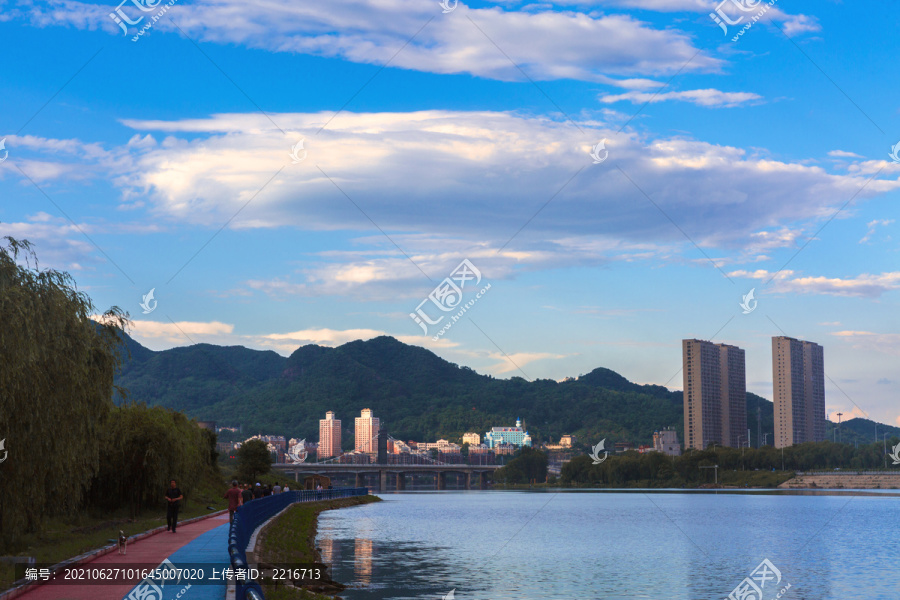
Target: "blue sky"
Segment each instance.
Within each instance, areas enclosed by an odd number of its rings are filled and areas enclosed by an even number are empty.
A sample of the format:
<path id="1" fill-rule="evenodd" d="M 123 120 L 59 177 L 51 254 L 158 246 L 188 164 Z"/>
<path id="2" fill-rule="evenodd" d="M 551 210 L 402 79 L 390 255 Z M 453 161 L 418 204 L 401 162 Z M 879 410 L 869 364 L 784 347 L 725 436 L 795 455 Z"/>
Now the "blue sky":
<path id="1" fill-rule="evenodd" d="M 606 366 L 635 381 L 681 387 L 680 339 L 694 337 L 735 344 L 747 349 L 748 389 L 771 399 L 771 336 L 785 334 L 825 346 L 827 409 L 900 425 L 898 214 L 900 163 L 889 156 L 900 135 L 895 35 L 900 9 L 890 4 L 867 10 L 840 2 L 661 0 L 573 0 L 561 3 L 481 2 L 446 4 L 426 0 L 295 2 L 180 1 L 137 37 L 166 4 L 131 0 L 117 7 L 134 25 L 126 35 L 110 17 L 117 4 L 0 0 L 0 37 L 8 55 L 0 68 L 2 88 L 0 187 L 0 235 L 31 239 L 44 266 L 69 270 L 101 310 L 116 304 L 131 313 L 136 339 L 154 349 L 203 342 L 273 349 L 285 355 L 306 342 L 333 345 L 387 333 L 493 376 L 561 379 Z M 463 288 L 463 301 L 472 303 L 476 289 L 491 286 L 437 341 L 409 316 L 465 258 L 480 271 L 481 283 Z M 739 302 L 753 288 L 757 309 L 744 315 Z M 709 15 L 717 9 L 733 23 L 725 34 Z M 153 288 L 156 309 L 144 315 L 140 300 Z M 433 319 L 444 313 L 428 300 L 423 309 Z"/>

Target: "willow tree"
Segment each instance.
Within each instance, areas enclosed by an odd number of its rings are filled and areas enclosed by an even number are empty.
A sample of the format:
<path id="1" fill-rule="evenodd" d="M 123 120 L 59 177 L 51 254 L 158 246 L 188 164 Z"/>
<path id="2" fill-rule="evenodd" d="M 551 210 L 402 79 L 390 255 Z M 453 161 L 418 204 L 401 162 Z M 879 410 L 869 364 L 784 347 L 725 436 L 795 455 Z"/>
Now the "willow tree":
<path id="1" fill-rule="evenodd" d="M 108 311 L 96 322 L 91 319 L 97 313 L 90 299 L 77 289 L 70 274 L 50 269 L 41 270 L 31 244 L 6 237 L 0 239 L 0 440 L 5 439 L 6 458 L 0 466 L 0 546 L 11 544 L 24 533 L 35 531 L 46 516 L 75 512 L 84 500 L 86 490 L 99 467 L 99 425 L 113 406 L 114 374 L 120 363 L 120 337 L 127 318 L 117 307 Z"/>

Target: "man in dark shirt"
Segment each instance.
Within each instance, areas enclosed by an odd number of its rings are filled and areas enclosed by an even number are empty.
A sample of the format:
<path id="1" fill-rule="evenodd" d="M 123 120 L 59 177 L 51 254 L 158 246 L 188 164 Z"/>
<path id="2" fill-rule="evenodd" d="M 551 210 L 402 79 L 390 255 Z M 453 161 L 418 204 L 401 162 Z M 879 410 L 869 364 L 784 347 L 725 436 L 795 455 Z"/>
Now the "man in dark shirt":
<path id="1" fill-rule="evenodd" d="M 253 495 L 254 499 L 258 499 L 262 497 L 263 495 L 263 491 L 261 487 L 260 483 L 257 483 L 253 490 Z"/>
<path id="2" fill-rule="evenodd" d="M 168 503 L 167 510 L 167 530 L 175 534 L 177 523 L 177 518 L 181 500 L 183 499 L 183 495 L 181 491 L 177 486 L 176 482 L 174 479 L 170 481 L 170 488 L 167 490 L 165 495 Z"/>
<path id="3" fill-rule="evenodd" d="M 240 506 L 242 501 L 241 496 L 241 492 L 238 486 L 237 480 L 233 480 L 231 489 L 227 490 L 223 497 L 228 500 L 228 506 L 230 522 L 233 521 L 235 511 Z"/>
<path id="4" fill-rule="evenodd" d="M 244 488 L 241 493 L 243 505 L 253 500 L 253 494 L 250 489 L 250 484 L 245 484 Z"/>

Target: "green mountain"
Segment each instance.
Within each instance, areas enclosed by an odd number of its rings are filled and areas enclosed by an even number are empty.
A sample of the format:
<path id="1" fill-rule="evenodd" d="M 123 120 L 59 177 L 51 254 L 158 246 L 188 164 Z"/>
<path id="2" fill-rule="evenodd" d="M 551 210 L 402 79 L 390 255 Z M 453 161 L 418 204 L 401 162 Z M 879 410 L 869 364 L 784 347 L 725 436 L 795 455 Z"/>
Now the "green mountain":
<path id="1" fill-rule="evenodd" d="M 576 434 L 581 441 L 593 443 L 607 437 L 609 446 L 618 440 L 649 444 L 654 430 L 675 425 L 683 442 L 682 394 L 660 386 L 635 384 L 609 369 L 599 368 L 587 374 L 560 382 L 551 380 L 497 379 L 448 362 L 422 347 L 407 345 L 384 335 L 367 341 L 354 341 L 335 348 L 306 345 L 286 358 L 274 352 L 199 344 L 154 353 L 128 337 L 124 342 L 132 355 L 117 376 L 116 384 L 126 389 L 129 399 L 184 411 L 190 416 L 228 426 L 243 425 L 243 434 L 266 433 L 318 440 L 318 421 L 331 409 L 342 422 L 345 445 L 352 444 L 353 420 L 363 408 L 371 408 L 394 438 L 407 440 L 459 439 L 466 430 L 483 433 L 493 426 L 511 425 L 520 416 L 535 440 L 558 439 L 561 434 Z M 757 440 L 757 406 L 760 410 L 762 431 L 772 431 L 772 402 L 748 393 L 748 418 L 753 446 Z"/>

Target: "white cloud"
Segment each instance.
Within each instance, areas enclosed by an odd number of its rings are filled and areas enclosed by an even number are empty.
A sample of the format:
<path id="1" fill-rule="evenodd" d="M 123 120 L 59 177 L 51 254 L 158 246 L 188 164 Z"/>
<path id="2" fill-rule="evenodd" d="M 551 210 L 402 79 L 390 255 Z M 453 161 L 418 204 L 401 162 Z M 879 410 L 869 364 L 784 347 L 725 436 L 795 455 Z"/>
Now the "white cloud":
<path id="1" fill-rule="evenodd" d="M 860 244 L 868 243 L 872 237 L 875 233 L 876 229 L 879 225 L 886 226 L 895 222 L 892 219 L 888 220 L 889 219 L 876 220 L 878 219 L 871 221 L 867 224 L 868 230 L 864 237 L 859 240 Z"/>
<path id="2" fill-rule="evenodd" d="M 460 255 L 478 258 L 500 278 L 523 265 L 599 264 L 607 261 L 675 257 L 689 244 L 653 204 L 658 206 L 701 246 L 735 252 L 717 262 L 753 262 L 770 249 L 795 245 L 803 230 L 826 218 L 855 194 L 859 201 L 900 187 L 896 180 L 876 179 L 860 192 L 867 179 L 860 175 L 833 175 L 819 167 L 758 157 L 736 148 L 680 138 L 647 138 L 630 131 L 619 134 L 602 124 L 585 125 L 585 137 L 568 123 L 496 112 L 423 111 L 410 113 L 340 113 L 320 135 L 315 134 L 333 113 L 270 115 L 290 133 L 284 135 L 259 114 L 227 114 L 174 121 L 124 121 L 138 132 L 127 144 L 96 156 L 108 178 L 123 191 L 123 207 L 143 206 L 163 223 L 239 228 L 296 227 L 309 230 L 373 230 L 369 216 L 431 277 L 440 280 Z M 377 234 L 362 253 L 321 255 L 296 279 L 287 275 L 277 280 L 248 282 L 248 287 L 274 293 L 302 293 L 310 283 L 339 291 L 408 277 L 420 280 L 422 273 L 385 238 Z M 611 158 L 602 165 L 591 164 L 590 145 L 605 137 Z M 289 149 L 303 136 L 309 153 L 304 163 L 290 164 Z"/>
<path id="3" fill-rule="evenodd" d="M 130 335 L 143 344 L 152 349 L 163 349 L 178 346 L 191 345 L 195 343 L 221 343 L 225 340 L 229 339 L 234 329 L 234 325 L 216 321 L 206 322 L 181 321 L 176 323 L 135 319 L 131 323 Z"/>
<path id="4" fill-rule="evenodd" d="M 823 294 L 848 297 L 857 297 L 876 298 L 892 290 L 900 289 L 900 272 L 890 272 L 878 274 L 861 274 L 852 278 L 829 278 L 822 276 L 792 277 L 795 271 L 787 270 L 782 270 L 775 275 L 775 284 L 771 292 L 778 293 L 800 293 Z M 774 274 L 766 270 L 746 271 L 742 269 L 728 273 L 729 277 L 739 277 L 756 279 L 768 281 Z"/>
<path id="5" fill-rule="evenodd" d="M 869 350 L 896 356 L 900 356 L 900 334 L 894 333 L 878 333 L 866 331 L 862 331 L 844 330 L 846 331 L 833 332 L 831 335 L 845 339 L 849 341 L 854 349 L 865 350 Z"/>
<path id="6" fill-rule="evenodd" d="M 858 154 L 852 152 L 839 150 L 828 151 L 828 156 L 839 158 L 866 158 Z"/>
<path id="7" fill-rule="evenodd" d="M 92 229 L 86 224 L 76 225 L 61 217 L 54 217 L 42 211 L 31 216 L 26 222 L 0 222 L 0 237 L 10 237 L 20 240 L 27 240 L 33 244 L 33 249 L 39 261 L 39 268 L 51 268 L 70 272 L 83 270 L 89 265 L 93 265 L 101 261 L 95 254 L 94 248 L 83 236 L 83 231 L 88 232 Z M 19 259 L 25 264 L 24 255 Z"/>
<path id="8" fill-rule="evenodd" d="M 699 89 L 684 91 L 674 91 L 657 94 L 634 91 L 621 94 L 600 96 L 600 100 L 605 103 L 613 103 L 621 101 L 629 101 L 634 104 L 655 103 L 672 100 L 683 101 L 706 107 L 733 107 L 748 103 L 761 101 L 762 97 L 755 93 L 741 92 L 725 92 L 715 89 Z"/>
<path id="9" fill-rule="evenodd" d="M 706 15 L 713 11 L 721 4 L 721 0 L 558 0 L 548 5 L 588 7 L 597 6 L 605 6 L 628 9 L 638 9 L 668 13 L 673 12 L 694 12 Z M 764 13 L 760 20 L 764 22 L 770 22 L 774 21 L 783 25 L 786 33 L 792 35 L 808 32 L 815 32 L 821 29 L 817 19 L 803 14 L 791 15 L 785 13 L 775 6 Z M 764 0 L 740 0 L 743 6 L 762 9 L 768 3 Z M 499 3 L 507 5 L 515 5 L 520 3 L 513 0 L 494 0 Z M 733 7 L 726 4 L 725 8 L 726 12 L 736 17 L 741 13 L 734 14 Z M 752 18 L 758 11 L 754 10 L 747 13 Z"/>
<path id="10" fill-rule="evenodd" d="M 463 73 L 503 80 L 525 80 L 517 65 L 533 79 L 543 80 L 568 78 L 603 82 L 611 75 L 674 73 L 683 67 L 690 72 L 716 70 L 722 62 L 702 52 L 685 65 L 697 52 L 688 35 L 671 29 L 658 30 L 627 15 L 593 15 L 557 10 L 541 10 L 534 12 L 506 11 L 498 7 L 470 8 L 461 3 L 452 14 L 440 15 L 438 3 L 419 0 L 395 0 L 377 3 L 364 0 L 330 0 L 323 3 L 264 0 L 251 6 L 237 0 L 213 0 L 202 3 L 177 5 L 168 15 L 189 36 L 198 41 L 240 45 L 274 51 L 340 58 L 358 63 L 375 64 L 436 73 Z M 120 36 L 122 30 L 109 18 L 110 6 L 88 4 L 71 0 L 37 1 L 16 13 L 40 26 L 65 25 L 88 29 L 102 29 Z M 166 17 L 155 24 L 154 31 L 175 31 Z M 133 19 L 141 13 L 132 7 Z"/>

